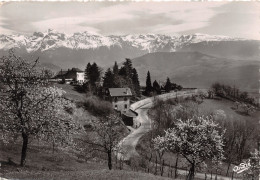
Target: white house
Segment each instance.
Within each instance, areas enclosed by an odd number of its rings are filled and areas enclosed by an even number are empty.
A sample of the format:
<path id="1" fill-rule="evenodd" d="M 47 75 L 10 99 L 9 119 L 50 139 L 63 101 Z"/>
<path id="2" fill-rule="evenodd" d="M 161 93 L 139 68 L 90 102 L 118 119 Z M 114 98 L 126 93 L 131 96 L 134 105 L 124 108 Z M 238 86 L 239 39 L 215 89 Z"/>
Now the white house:
<path id="1" fill-rule="evenodd" d="M 85 80 L 84 72 L 76 72 L 76 80 L 75 78 L 76 82 L 77 82 L 81 84 L 83 84 Z"/>
<path id="2" fill-rule="evenodd" d="M 121 112 L 121 113 L 125 113 L 129 110 L 130 104 L 130 99 L 132 95 L 130 88 L 110 88 L 108 89 L 109 93 L 110 101 L 111 101 L 114 109 Z"/>
<path id="3" fill-rule="evenodd" d="M 65 81 L 69 83 L 71 82 L 81 84 L 83 84 L 85 80 L 84 73 L 85 72 L 77 68 L 73 68 L 71 69 L 66 70 L 68 71 L 61 70 L 55 77 L 55 79 L 65 79 Z"/>

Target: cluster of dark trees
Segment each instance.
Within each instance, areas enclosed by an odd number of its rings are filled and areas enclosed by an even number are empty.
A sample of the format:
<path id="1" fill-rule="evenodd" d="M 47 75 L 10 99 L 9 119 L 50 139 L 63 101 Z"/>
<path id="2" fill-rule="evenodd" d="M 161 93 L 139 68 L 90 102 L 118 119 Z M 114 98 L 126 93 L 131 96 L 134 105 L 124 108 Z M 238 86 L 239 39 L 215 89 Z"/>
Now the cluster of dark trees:
<path id="1" fill-rule="evenodd" d="M 242 91 L 238 88 L 234 86 L 234 87 L 216 82 L 211 87 L 211 88 L 215 95 L 221 97 L 229 99 L 235 101 L 242 101 L 240 102 L 248 103 L 253 105 L 257 105 L 257 102 L 255 102 L 255 99 L 249 96 L 248 92 Z"/>
<path id="2" fill-rule="evenodd" d="M 115 62 L 112 71 L 109 67 L 106 71 L 103 78 L 103 87 L 106 88 L 120 88 L 129 87 L 131 90 L 132 94 L 136 97 L 140 97 L 141 93 L 140 92 L 140 86 L 139 77 L 137 72 L 135 68 L 133 68 L 131 59 L 126 58 L 121 67 L 119 69 L 117 62 Z"/>
<path id="3" fill-rule="evenodd" d="M 104 91 L 104 89 L 111 88 L 122 88 L 126 87 L 130 88 L 132 93 L 134 97 L 140 97 L 141 93 L 140 92 L 140 84 L 138 74 L 135 68 L 133 68 L 131 59 L 126 58 L 121 67 L 119 68 L 117 63 L 116 61 L 112 69 L 108 68 L 105 72 L 103 78 L 102 75 L 102 69 L 94 62 L 93 64 L 89 63 L 87 65 L 85 71 L 85 77 L 86 81 L 83 85 L 83 86 L 78 89 L 80 90 L 90 92 L 94 94 L 95 95 L 102 96 Z M 103 86 L 102 83 L 102 79 L 103 81 Z"/>
<path id="4" fill-rule="evenodd" d="M 85 77 L 86 81 L 80 89 L 84 91 L 90 92 L 96 95 L 102 96 L 103 90 L 109 88 L 123 88 L 127 87 L 130 88 L 132 93 L 134 97 L 140 97 L 141 95 L 139 77 L 136 69 L 133 67 L 131 59 L 126 58 L 121 67 L 118 66 L 117 61 L 112 68 L 108 68 L 105 72 L 102 78 L 102 70 L 95 62 L 92 64 L 88 63 L 85 70 Z M 146 86 L 143 95 L 147 96 L 151 96 L 156 94 L 160 94 L 163 92 L 169 92 L 173 90 L 181 90 L 183 86 L 171 82 L 168 76 L 164 85 L 160 85 L 156 79 L 152 84 L 151 79 L 150 73 L 148 70 L 146 80 Z M 100 84 L 103 79 L 103 85 Z"/>
<path id="5" fill-rule="evenodd" d="M 150 72 L 148 70 L 146 80 L 146 85 L 144 93 L 144 95 L 149 96 L 151 96 L 155 94 L 161 94 L 162 92 L 163 91 L 167 93 L 171 91 L 172 90 L 181 90 L 182 88 L 182 86 L 175 83 L 172 83 L 168 77 L 167 78 L 165 85 L 161 85 L 161 87 L 157 81 L 156 79 L 153 83 L 152 85 L 151 80 Z"/>
<path id="6" fill-rule="evenodd" d="M 83 86 L 85 90 L 91 92 L 95 94 L 98 94 L 99 86 L 101 78 L 102 73 L 102 69 L 94 62 L 93 64 L 89 63 L 87 65 L 85 69 L 85 80 L 87 81 Z"/>

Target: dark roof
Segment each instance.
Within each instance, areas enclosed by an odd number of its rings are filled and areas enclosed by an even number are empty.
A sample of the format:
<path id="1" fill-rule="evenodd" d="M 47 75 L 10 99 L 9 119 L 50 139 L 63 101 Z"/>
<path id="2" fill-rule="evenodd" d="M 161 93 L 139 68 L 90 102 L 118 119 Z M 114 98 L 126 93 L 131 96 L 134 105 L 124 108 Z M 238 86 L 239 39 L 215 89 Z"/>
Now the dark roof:
<path id="1" fill-rule="evenodd" d="M 83 71 L 78 68 L 72 68 L 71 71 L 81 72 L 85 72 Z"/>
<path id="2" fill-rule="evenodd" d="M 71 69 L 65 70 L 61 70 L 56 74 L 55 78 L 74 78 L 75 75 L 76 77 L 76 73 L 74 72 L 85 72 L 83 71 L 78 68 L 73 68 Z M 74 77 L 71 77 L 72 76 Z"/>
<path id="3" fill-rule="evenodd" d="M 132 96 L 132 94 L 130 88 L 110 88 L 108 89 L 109 91 L 110 96 L 114 97 L 123 96 Z"/>
<path id="4" fill-rule="evenodd" d="M 128 117 L 137 117 L 138 115 L 139 114 L 135 112 L 130 109 L 126 112 L 121 113 Z"/>
<path id="5" fill-rule="evenodd" d="M 68 71 L 59 71 L 57 74 L 57 76 L 61 75 L 65 75 Z"/>

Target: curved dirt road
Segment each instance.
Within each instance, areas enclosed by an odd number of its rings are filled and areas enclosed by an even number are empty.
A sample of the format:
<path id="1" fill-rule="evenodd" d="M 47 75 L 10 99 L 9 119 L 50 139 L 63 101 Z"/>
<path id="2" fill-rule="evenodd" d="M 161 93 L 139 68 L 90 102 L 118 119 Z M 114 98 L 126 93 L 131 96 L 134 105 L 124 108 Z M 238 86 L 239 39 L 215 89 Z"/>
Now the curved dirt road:
<path id="1" fill-rule="evenodd" d="M 140 123 L 141 123 L 141 126 L 137 129 L 133 129 L 133 131 L 119 143 L 120 148 L 122 153 L 117 153 L 117 157 L 118 159 L 129 160 L 130 158 L 131 157 L 138 156 L 138 154 L 135 148 L 140 138 L 146 133 L 151 130 L 151 121 L 148 117 L 147 112 L 149 108 L 153 105 L 154 98 L 147 98 L 138 102 L 145 101 L 144 105 L 141 103 L 142 104 L 134 103 L 138 105 L 134 107 L 137 107 L 133 110 L 138 113 L 138 115 L 135 120 Z M 157 97 L 164 100 L 175 97 L 184 97 L 195 93 L 197 92 L 182 91 L 184 92 L 172 93 L 167 93 L 163 95 L 158 95 Z M 189 92 L 188 94 L 186 93 Z"/>
<path id="2" fill-rule="evenodd" d="M 143 100 L 143 101 L 147 100 L 144 105 L 136 103 L 137 104 L 136 108 L 133 108 L 136 113 L 137 111 L 138 115 L 135 120 L 136 121 L 142 124 L 141 125 L 138 129 L 133 129 L 133 131 L 119 143 L 121 153 L 117 153 L 117 157 L 118 159 L 129 160 L 130 158 L 131 157 L 138 156 L 138 154 L 135 148 L 139 140 L 143 135 L 151 130 L 151 121 L 148 117 L 147 112 L 149 108 L 153 105 L 154 98 L 147 98 Z M 184 92 L 172 93 L 167 93 L 163 95 L 158 95 L 157 97 L 164 100 L 175 97 L 183 97 L 188 96 L 192 94 L 194 94 L 194 92 L 190 93 L 187 94 L 188 91 L 182 91 Z"/>
<path id="3" fill-rule="evenodd" d="M 152 106 L 152 103 L 149 103 L 135 110 L 138 114 L 138 115 L 135 120 L 141 123 L 141 125 L 138 129 L 134 129 L 127 137 L 125 137 L 121 143 L 122 152 L 125 152 L 122 154 L 118 153 L 118 158 L 121 158 L 125 160 L 129 160 L 129 158 L 134 156 L 138 156 L 138 153 L 137 153 L 135 148 L 140 138 L 151 129 L 151 120 L 148 118 L 147 113 L 148 109 Z"/>

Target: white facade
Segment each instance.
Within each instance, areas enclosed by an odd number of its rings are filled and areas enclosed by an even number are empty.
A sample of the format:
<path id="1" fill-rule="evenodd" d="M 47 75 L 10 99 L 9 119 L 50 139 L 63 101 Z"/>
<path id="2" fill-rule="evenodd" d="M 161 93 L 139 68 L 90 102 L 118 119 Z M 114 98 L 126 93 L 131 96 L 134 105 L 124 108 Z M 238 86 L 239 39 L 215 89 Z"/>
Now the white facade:
<path id="1" fill-rule="evenodd" d="M 132 94 L 130 88 L 110 88 L 108 89 L 109 93 L 110 101 L 111 101 L 114 109 L 121 112 L 121 113 L 125 113 L 129 111 L 130 105 L 130 99 L 132 96 Z"/>
<path id="2" fill-rule="evenodd" d="M 84 72 L 77 72 L 76 75 L 76 82 L 81 83 L 81 84 L 84 83 L 85 77 L 84 76 Z"/>
<path id="3" fill-rule="evenodd" d="M 129 110 L 130 106 L 130 97 L 112 97 L 112 104 L 114 109 L 117 109 L 115 110 L 122 112 L 120 113 L 127 112 Z"/>

